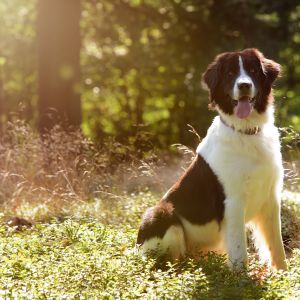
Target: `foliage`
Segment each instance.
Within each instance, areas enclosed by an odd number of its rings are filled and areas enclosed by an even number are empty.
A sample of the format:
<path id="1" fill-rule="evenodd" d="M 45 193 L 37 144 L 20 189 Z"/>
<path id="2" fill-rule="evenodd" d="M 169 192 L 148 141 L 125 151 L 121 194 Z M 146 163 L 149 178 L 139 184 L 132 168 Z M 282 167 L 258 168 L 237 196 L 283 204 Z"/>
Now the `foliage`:
<path id="1" fill-rule="evenodd" d="M 135 248 L 136 229 L 123 223 L 113 226 L 109 225 L 105 226 L 96 221 L 88 219 L 68 219 L 62 223 L 36 224 L 33 228 L 18 233 L 12 228 L 1 226 L 0 231 L 0 271 L 1 275 L 0 280 L 1 297 L 8 299 L 66 298 L 71 299 L 87 298 L 92 299 L 249 299 L 295 299 L 299 296 L 300 252 L 295 250 L 290 263 L 290 271 L 285 273 L 271 271 L 257 265 L 251 258 L 250 272 L 232 273 L 226 266 L 222 257 L 211 255 L 207 258 L 202 258 L 198 261 L 188 259 L 181 263 L 156 265 L 152 259 L 145 260 Z"/>
<path id="2" fill-rule="evenodd" d="M 14 111 L 22 110 L 23 116 L 30 120 L 37 117 L 36 107 L 37 103 L 36 78 L 36 69 L 35 56 L 36 52 L 35 41 L 35 21 L 36 15 L 35 6 L 36 0 L 5 0 L 0 2 L 0 58 L 0 124 L 11 118 Z"/>
<path id="3" fill-rule="evenodd" d="M 297 299 L 299 292 L 300 257 L 299 246 L 299 204 L 296 200 L 296 194 L 286 190 L 282 213 L 283 237 L 289 254 L 290 271 L 285 273 L 272 271 L 257 264 L 253 254 L 248 272 L 234 273 L 229 270 L 224 263 L 224 258 L 213 255 L 196 261 L 188 259 L 181 263 L 172 264 L 147 260 L 140 255 L 135 248 L 137 229 L 141 217 L 146 208 L 156 203 L 161 196 L 189 162 L 193 154 L 189 149 L 181 147 L 185 152 L 185 157 L 167 155 L 166 159 L 158 159 L 148 142 L 139 135 L 133 140 L 129 139 L 125 145 L 111 139 L 98 145 L 87 138 L 78 130 L 66 132 L 57 126 L 41 138 L 26 122 L 16 121 L 7 124 L 0 138 L 0 205 L 1 209 L 0 244 L 0 297 L 11 299 L 45 298 L 134 299 L 279 299 Z M 34 223 L 33 227 L 20 230 L 11 220 L 12 216 L 24 217 Z M 139 151 L 140 145 L 144 145 L 143 151 Z M 299 186 L 294 183 L 295 189 L 299 191 Z"/>
<path id="4" fill-rule="evenodd" d="M 17 120 L 6 124 L 0 138 L 0 207 L 2 211 L 24 216 L 37 220 L 44 220 L 56 216 L 73 215 L 82 210 L 90 213 L 94 210 L 94 215 L 98 214 L 102 207 L 108 205 L 116 210 L 129 204 L 121 201 L 123 193 L 139 192 L 147 187 L 157 192 L 164 192 L 175 178 L 182 172 L 181 168 L 189 162 L 191 154 L 183 160 L 175 152 L 172 156 L 161 153 L 158 159 L 158 152 L 153 150 L 150 138 L 141 132 L 137 132 L 136 136 L 129 138 L 124 145 L 112 138 L 107 139 L 101 143 L 96 143 L 85 137 L 79 129 L 71 129 L 67 132 L 57 125 L 50 131 L 41 136 L 24 121 Z M 96 198 L 96 203 L 88 204 Z"/>
<path id="5" fill-rule="evenodd" d="M 130 138 L 123 144 L 112 138 L 107 139 L 100 143 L 96 143 L 84 136 L 80 130 L 71 128 L 67 131 L 58 125 L 42 136 L 27 123 L 19 119 L 6 124 L 0 138 L 0 208 L 7 215 L 19 215 L 37 221 L 57 217 L 62 218 L 66 216 L 92 216 L 100 219 L 105 223 L 120 211 L 126 210 L 125 217 L 128 210 L 132 213 L 137 209 L 136 214 L 141 215 L 142 211 L 167 191 L 190 163 L 194 156 L 194 151 L 182 145 L 175 145 L 173 153 L 155 150 L 150 137 L 142 132 L 137 132 L 136 136 Z M 286 187 L 285 198 L 295 198 L 299 190 L 299 175 L 297 161 L 286 162 Z M 147 202 L 134 204 L 138 200 L 130 194 L 143 192 L 151 189 L 151 197 L 144 196 Z M 286 150 L 291 148 L 291 155 L 295 155 L 293 151 L 295 147 L 293 143 L 294 137 L 288 135 L 283 138 Z M 293 223 L 293 218 L 288 217 L 289 221 Z"/>
<path id="6" fill-rule="evenodd" d="M 299 2 L 295 0 L 266 2 L 262 1 L 244 1 L 228 0 L 224 1 L 166 0 L 102 0 L 83 0 L 81 24 L 82 32 L 82 48 L 81 59 L 82 85 L 83 131 L 94 139 L 113 135 L 120 141 L 134 135 L 142 126 L 144 131 L 152 132 L 155 144 L 164 147 L 176 142 L 192 145 L 194 140 L 187 133 L 187 124 L 191 124 L 203 137 L 213 114 L 207 110 L 207 94 L 200 89 L 201 74 L 207 65 L 217 53 L 249 47 L 258 47 L 269 57 L 281 63 L 283 67 L 282 77 L 275 87 L 276 93 L 277 121 L 280 126 L 294 126 L 296 130 L 300 131 L 299 106 L 300 84 L 299 27 L 300 9 Z M 0 2 L 1 19 L 0 88 L 1 121 L 11 117 L 10 112 L 18 110 L 21 102 L 24 106 L 23 113 L 29 120 L 36 120 L 36 65 L 35 36 L 36 0 L 13 0 Z"/>
<path id="7" fill-rule="evenodd" d="M 82 0 L 82 51 L 81 55 L 83 122 L 82 129 L 93 141 L 88 138 L 78 129 L 65 132 L 58 125 L 41 137 L 26 122 L 20 121 L 21 116 L 35 125 L 37 118 L 36 33 L 36 0 L 2 0 L 0 4 L 0 128 L 0 206 L 1 210 L 0 241 L 0 298 L 28 298 L 173 299 L 294 299 L 300 298 L 299 201 L 289 201 L 299 195 L 299 163 L 295 160 L 299 155 L 300 106 L 299 29 L 300 7 L 297 0 L 267 2 L 262 1 L 210 0 Z M 290 252 L 289 272 L 275 272 L 257 264 L 252 253 L 248 272 L 232 273 L 226 266 L 222 257 L 211 255 L 198 261 L 190 260 L 174 264 L 144 259 L 135 248 L 136 229 L 142 213 L 160 197 L 189 162 L 193 152 L 187 148 L 188 156 L 153 151 L 154 146 L 167 147 L 175 141 L 195 146 L 194 136 L 187 134 L 187 124 L 191 124 L 203 136 L 213 114 L 207 111 L 207 94 L 200 89 L 201 74 L 209 61 L 218 53 L 253 46 L 260 48 L 267 56 L 283 64 L 283 75 L 276 88 L 277 123 L 285 127 L 282 131 L 284 157 L 288 160 L 285 199 L 282 211 L 283 237 Z M 34 227 L 21 231 L 4 224 L 12 216 L 25 217 L 34 223 Z"/>

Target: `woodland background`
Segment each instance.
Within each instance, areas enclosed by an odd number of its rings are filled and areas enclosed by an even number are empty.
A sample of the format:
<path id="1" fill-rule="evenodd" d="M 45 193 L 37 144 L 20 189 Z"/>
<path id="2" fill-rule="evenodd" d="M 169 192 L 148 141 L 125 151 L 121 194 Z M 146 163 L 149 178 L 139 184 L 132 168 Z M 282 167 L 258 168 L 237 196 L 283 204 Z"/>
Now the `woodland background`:
<path id="1" fill-rule="evenodd" d="M 282 77 L 275 84 L 276 106 L 276 122 L 281 127 L 291 126 L 300 131 L 300 2 L 295 0 L 280 1 L 238 0 L 218 1 L 214 0 L 65 0 L 0 0 L 0 122 L 2 126 L 9 120 L 20 117 L 43 131 L 57 122 L 67 122 L 72 125 L 80 125 L 85 134 L 95 140 L 101 140 L 112 136 L 121 142 L 139 134 L 148 136 L 154 146 L 166 149 L 173 143 L 181 143 L 195 146 L 195 137 L 188 133 L 187 123 L 192 125 L 203 137 L 214 113 L 207 110 L 208 94 L 201 87 L 201 75 L 210 61 L 220 52 L 238 50 L 248 47 L 257 47 L 269 58 L 274 59 L 282 65 Z"/>
<path id="2" fill-rule="evenodd" d="M 10 0 L 0 0 L 0 299 L 192 299 L 300 299 L 300 134 L 300 2 L 291 0 L 277 1 L 243 0 Z M 269 58 L 282 64 L 282 76 L 275 84 L 276 123 L 280 127 L 285 173 L 285 181 L 281 213 L 283 239 L 288 260 L 289 272 L 277 272 L 259 263 L 249 235 L 249 267 L 241 272 L 233 272 L 227 268 L 224 257 L 213 254 L 195 260 L 188 257 L 181 262 L 173 263 L 145 258 L 136 249 L 136 239 L 141 217 L 147 208 L 155 204 L 189 165 L 194 156 L 194 150 L 200 138 L 204 136 L 215 113 L 208 110 L 208 95 L 201 87 L 201 75 L 210 61 L 220 52 L 238 50 L 247 47 L 257 47 Z"/>

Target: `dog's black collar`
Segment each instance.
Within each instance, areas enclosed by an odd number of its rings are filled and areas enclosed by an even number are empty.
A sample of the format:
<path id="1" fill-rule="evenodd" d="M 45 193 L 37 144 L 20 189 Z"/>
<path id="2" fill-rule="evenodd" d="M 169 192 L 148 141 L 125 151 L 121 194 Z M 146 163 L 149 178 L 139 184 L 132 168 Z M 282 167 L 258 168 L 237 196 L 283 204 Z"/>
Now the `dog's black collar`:
<path id="1" fill-rule="evenodd" d="M 261 130 L 261 128 L 257 126 L 256 126 L 252 128 L 248 128 L 244 130 L 242 130 L 238 129 L 238 130 L 232 125 L 227 124 L 224 119 L 220 116 L 220 120 L 221 120 L 223 124 L 237 132 L 248 135 L 254 135 L 258 134 Z"/>

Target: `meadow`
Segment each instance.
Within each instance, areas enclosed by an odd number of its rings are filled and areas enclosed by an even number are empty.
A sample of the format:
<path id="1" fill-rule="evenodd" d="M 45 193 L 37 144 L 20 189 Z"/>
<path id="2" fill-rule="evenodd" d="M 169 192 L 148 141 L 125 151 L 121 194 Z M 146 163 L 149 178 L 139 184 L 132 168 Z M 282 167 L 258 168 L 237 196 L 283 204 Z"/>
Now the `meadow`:
<path id="1" fill-rule="evenodd" d="M 142 257 L 135 245 L 138 225 L 144 210 L 156 202 L 188 164 L 193 156 L 193 151 L 181 145 L 172 148 L 173 154 L 158 152 L 149 144 L 146 151 L 139 151 L 135 146 L 149 143 L 142 133 L 122 144 L 112 139 L 96 144 L 82 135 L 80 131 L 72 131 L 67 134 L 57 126 L 40 138 L 39 134 L 24 122 L 18 120 L 8 124 L 0 138 L 0 195 L 1 215 L 0 238 L 0 299 L 300 299 L 300 254 L 299 243 L 300 221 L 299 180 L 297 176 L 298 163 L 289 156 L 296 151 L 293 145 L 296 137 L 290 133 L 283 136 L 284 151 L 291 149 L 288 156 L 286 186 L 283 198 L 282 221 L 283 237 L 288 257 L 289 270 L 285 272 L 272 270 L 258 263 L 255 251 L 249 247 L 250 263 L 248 270 L 233 272 L 227 268 L 224 257 L 211 254 L 198 260 L 188 259 L 175 263 Z M 27 222 L 23 227 L 16 217 L 24 218 Z"/>
<path id="2" fill-rule="evenodd" d="M 250 299 L 300 299 L 300 68 L 300 1 L 200 0 L 0 0 L 0 249 L 0 299 Z M 135 245 L 140 220 L 145 209 L 157 202 L 191 162 L 200 139 L 204 137 L 215 113 L 207 109 L 209 95 L 201 86 L 202 74 L 215 56 L 223 52 L 240 50 L 254 47 L 281 65 L 281 76 L 274 84 L 276 126 L 280 127 L 285 173 L 285 184 L 282 209 L 282 233 L 290 269 L 286 272 L 278 272 L 258 263 L 249 232 L 249 268 L 240 272 L 232 272 L 227 268 L 224 257 L 211 254 L 196 261 L 190 258 L 173 264 L 163 260 L 144 259 Z"/>

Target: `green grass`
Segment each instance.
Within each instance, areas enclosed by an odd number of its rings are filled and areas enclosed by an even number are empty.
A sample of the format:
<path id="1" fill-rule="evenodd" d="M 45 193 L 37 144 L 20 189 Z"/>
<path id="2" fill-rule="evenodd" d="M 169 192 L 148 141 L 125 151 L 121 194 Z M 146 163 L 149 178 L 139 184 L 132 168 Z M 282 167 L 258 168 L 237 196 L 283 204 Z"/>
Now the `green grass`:
<path id="1" fill-rule="evenodd" d="M 135 242 L 139 218 L 146 205 L 157 200 L 150 192 L 124 197 L 123 201 L 116 201 L 112 209 L 103 209 L 100 219 L 83 217 L 79 218 L 67 218 L 63 220 L 54 220 L 46 224 L 36 224 L 31 228 L 21 231 L 4 225 L 0 226 L 0 299 L 140 299 L 300 299 L 300 249 L 294 249 L 290 259 L 288 272 L 277 272 L 269 270 L 257 263 L 253 256 L 250 259 L 249 270 L 238 273 L 231 272 L 227 267 L 223 257 L 212 255 L 197 261 L 189 259 L 180 263 L 173 264 L 146 259 L 141 256 L 135 247 Z"/>
<path id="2" fill-rule="evenodd" d="M 123 146 L 112 139 L 97 145 L 77 131 L 66 133 L 58 127 L 42 138 L 24 122 L 18 121 L 8 124 L 0 139 L 0 299 L 186 299 L 300 299 L 300 219 L 298 161 L 294 159 L 284 167 L 289 170 L 286 182 L 282 213 L 282 233 L 289 256 L 289 271 L 284 273 L 272 271 L 258 264 L 254 254 L 250 254 L 250 264 L 247 271 L 235 273 L 228 270 L 223 257 L 214 255 L 194 261 L 190 259 L 174 264 L 142 258 L 135 247 L 135 242 L 140 219 L 147 207 L 152 206 L 180 175 L 193 156 L 191 151 L 183 146 L 184 156 L 159 155 L 153 151 L 137 151 L 134 140 Z M 34 223 L 33 227 L 19 231 L 5 224 L 15 216 L 24 218 Z M 137 192 L 149 188 L 146 192 Z"/>

